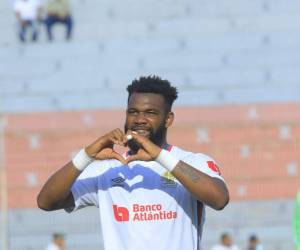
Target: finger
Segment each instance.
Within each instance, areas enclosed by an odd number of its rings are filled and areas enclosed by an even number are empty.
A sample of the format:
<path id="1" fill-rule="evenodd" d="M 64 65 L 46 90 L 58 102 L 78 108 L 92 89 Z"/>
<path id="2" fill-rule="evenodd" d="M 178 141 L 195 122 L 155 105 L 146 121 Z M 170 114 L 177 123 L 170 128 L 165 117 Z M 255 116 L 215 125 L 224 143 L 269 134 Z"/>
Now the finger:
<path id="1" fill-rule="evenodd" d="M 117 144 L 123 146 L 124 146 L 125 142 L 126 142 L 124 137 L 125 137 L 124 133 L 119 129 L 115 129 L 113 132 L 113 137 L 116 145 Z"/>
<path id="2" fill-rule="evenodd" d="M 124 159 L 125 158 L 116 152 L 114 150 L 111 154 L 111 158 L 114 159 L 118 160 L 122 163 L 126 165 L 127 163 L 128 162 Z"/>
<path id="3" fill-rule="evenodd" d="M 129 131 L 130 136 L 131 134 L 132 139 L 133 139 L 137 142 L 143 146 L 145 142 L 149 141 L 150 143 L 150 140 L 145 137 L 138 134 L 137 132 L 133 131 Z"/>
<path id="4" fill-rule="evenodd" d="M 133 139 L 133 136 L 130 134 L 126 135 L 127 142 L 128 141 Z"/>
<path id="5" fill-rule="evenodd" d="M 152 159 L 150 155 L 142 154 L 137 154 L 135 155 L 129 156 L 129 157 L 125 159 L 127 165 L 129 162 L 136 161 L 151 161 Z"/>
<path id="6" fill-rule="evenodd" d="M 159 153 L 161 149 L 159 146 L 155 145 L 152 141 L 145 137 L 140 135 L 134 131 L 130 131 L 132 132 L 130 133 L 135 141 L 139 144 L 140 144 L 143 149 L 150 155 L 151 155 L 152 158 L 156 158 Z"/>
<path id="7" fill-rule="evenodd" d="M 113 144 L 109 137 L 109 134 L 105 134 L 107 135 L 102 136 L 97 139 L 92 143 L 86 147 L 86 151 L 89 156 L 94 157 L 104 148 L 107 147 L 112 147 Z"/>
<path id="8" fill-rule="evenodd" d="M 124 132 L 122 130 L 118 129 L 117 128 L 116 132 L 118 135 L 118 140 L 122 142 L 122 145 L 125 145 L 127 142 L 126 136 Z"/>
<path id="9" fill-rule="evenodd" d="M 113 134 L 110 138 L 110 139 L 112 142 L 112 143 L 117 145 L 124 146 L 124 143 L 123 142 L 118 139 L 120 138 L 116 138 Z"/>
<path id="10" fill-rule="evenodd" d="M 127 142 L 133 139 L 132 133 L 133 134 L 138 134 L 134 131 L 128 130 L 125 136 L 126 140 L 126 142 Z"/>
<path id="11" fill-rule="evenodd" d="M 113 143 L 113 144 L 121 146 L 124 146 L 124 143 L 118 140 L 119 139 L 112 138 L 111 139 Z"/>
<path id="12" fill-rule="evenodd" d="M 137 155 L 132 155 L 134 156 L 129 156 L 129 157 L 125 159 L 125 164 L 129 164 L 128 163 L 133 161 L 140 160 L 140 157 Z"/>

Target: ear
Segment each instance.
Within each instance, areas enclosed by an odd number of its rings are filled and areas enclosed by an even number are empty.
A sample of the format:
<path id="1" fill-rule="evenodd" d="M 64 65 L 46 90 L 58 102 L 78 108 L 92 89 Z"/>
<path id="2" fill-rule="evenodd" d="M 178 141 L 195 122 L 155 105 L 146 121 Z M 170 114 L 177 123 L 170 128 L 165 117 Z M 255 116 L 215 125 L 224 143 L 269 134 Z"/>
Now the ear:
<path id="1" fill-rule="evenodd" d="M 165 123 L 165 127 L 167 128 L 171 126 L 174 120 L 174 116 L 175 116 L 173 112 L 169 112 L 167 115 Z"/>

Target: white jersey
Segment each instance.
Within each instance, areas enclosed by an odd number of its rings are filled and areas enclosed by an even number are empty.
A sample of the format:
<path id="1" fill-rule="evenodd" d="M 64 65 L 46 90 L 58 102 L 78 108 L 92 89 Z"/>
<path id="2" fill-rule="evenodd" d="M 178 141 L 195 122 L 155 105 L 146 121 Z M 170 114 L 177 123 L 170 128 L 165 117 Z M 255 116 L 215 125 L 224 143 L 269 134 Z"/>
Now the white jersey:
<path id="1" fill-rule="evenodd" d="M 32 20 L 36 20 L 38 16 L 38 12 L 40 7 L 41 7 L 41 4 L 39 0 L 25 0 L 27 1 L 21 0 L 17 0 L 14 4 L 14 11 L 17 13 L 19 13 L 21 20 L 25 20 L 27 21 Z"/>
<path id="2" fill-rule="evenodd" d="M 52 243 L 50 243 L 45 250 L 60 250 L 60 249 L 56 244 Z"/>
<path id="3" fill-rule="evenodd" d="M 95 161 L 83 171 L 72 187 L 72 192 L 75 202 L 75 207 L 72 211 L 91 205 L 99 207 L 104 245 L 104 250 L 164 250 L 168 249 L 177 250 L 199 250 L 201 241 L 202 229 L 205 214 L 204 205 L 195 198 L 174 176 L 158 163 L 154 161 L 147 162 L 143 161 L 130 162 L 127 167 L 116 160 L 105 160 L 103 161 Z M 208 155 L 188 152 L 174 146 L 169 146 L 169 150 L 172 155 L 210 176 L 218 178 L 223 180 L 216 164 Z"/>
<path id="4" fill-rule="evenodd" d="M 234 245 L 231 246 L 217 245 L 213 247 L 212 250 L 239 250 L 239 249 L 238 247 Z"/>

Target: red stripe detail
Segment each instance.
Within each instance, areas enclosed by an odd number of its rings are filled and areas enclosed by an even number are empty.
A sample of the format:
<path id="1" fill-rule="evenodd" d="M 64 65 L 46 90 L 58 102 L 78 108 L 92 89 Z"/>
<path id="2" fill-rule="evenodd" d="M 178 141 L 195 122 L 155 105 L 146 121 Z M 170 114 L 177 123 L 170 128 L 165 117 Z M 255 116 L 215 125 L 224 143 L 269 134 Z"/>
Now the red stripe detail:
<path id="1" fill-rule="evenodd" d="M 171 152 L 170 151 L 172 150 L 173 146 L 174 145 L 169 145 L 167 149 L 167 151 Z"/>

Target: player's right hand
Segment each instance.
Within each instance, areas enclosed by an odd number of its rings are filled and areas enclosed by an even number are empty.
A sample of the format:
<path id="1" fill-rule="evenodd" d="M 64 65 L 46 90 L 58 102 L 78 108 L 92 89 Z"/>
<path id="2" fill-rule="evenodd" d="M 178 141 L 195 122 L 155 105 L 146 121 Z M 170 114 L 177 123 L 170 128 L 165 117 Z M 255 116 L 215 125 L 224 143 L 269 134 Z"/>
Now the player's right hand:
<path id="1" fill-rule="evenodd" d="M 99 138 L 91 144 L 85 148 L 86 153 L 91 157 L 95 159 L 102 160 L 110 159 L 114 159 L 118 160 L 124 164 L 126 163 L 125 159 L 118 153 L 113 149 L 113 146 L 116 145 L 122 146 L 126 146 L 127 142 L 127 139 L 125 135 L 121 130 L 117 128 Z"/>

